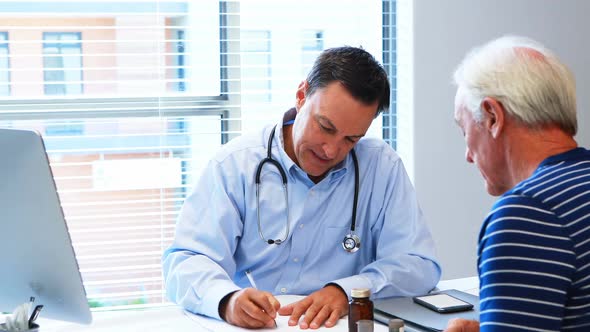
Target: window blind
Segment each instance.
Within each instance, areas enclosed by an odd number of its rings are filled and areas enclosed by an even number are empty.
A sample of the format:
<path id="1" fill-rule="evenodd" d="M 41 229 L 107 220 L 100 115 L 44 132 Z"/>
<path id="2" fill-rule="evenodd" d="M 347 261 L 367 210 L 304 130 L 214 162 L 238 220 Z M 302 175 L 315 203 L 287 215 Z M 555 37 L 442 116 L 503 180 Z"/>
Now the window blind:
<path id="1" fill-rule="evenodd" d="M 381 60 L 383 52 L 383 2 L 374 0 L 279 1 L 263 0 L 233 1 L 189 1 L 155 0 L 149 1 L 0 1 L 0 126 L 38 130 L 43 136 L 90 304 L 95 308 L 109 308 L 157 305 L 166 302 L 160 262 L 162 251 L 172 242 L 176 218 L 201 169 L 221 145 L 243 133 L 277 121 L 283 112 L 294 105 L 296 88 L 319 53 L 325 48 L 344 45 L 362 46 Z M 372 134 L 381 137 L 382 125 L 378 120 Z"/>

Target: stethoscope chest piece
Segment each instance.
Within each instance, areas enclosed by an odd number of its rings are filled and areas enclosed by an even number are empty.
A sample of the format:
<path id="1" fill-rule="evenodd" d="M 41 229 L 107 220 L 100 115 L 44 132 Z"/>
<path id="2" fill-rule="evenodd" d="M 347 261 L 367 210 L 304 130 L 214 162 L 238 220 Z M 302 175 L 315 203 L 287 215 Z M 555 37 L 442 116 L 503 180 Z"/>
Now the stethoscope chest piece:
<path id="1" fill-rule="evenodd" d="M 361 244 L 360 239 L 357 235 L 349 233 L 349 234 L 345 236 L 342 242 L 342 245 L 345 251 L 352 253 L 353 253 L 359 250 Z"/>

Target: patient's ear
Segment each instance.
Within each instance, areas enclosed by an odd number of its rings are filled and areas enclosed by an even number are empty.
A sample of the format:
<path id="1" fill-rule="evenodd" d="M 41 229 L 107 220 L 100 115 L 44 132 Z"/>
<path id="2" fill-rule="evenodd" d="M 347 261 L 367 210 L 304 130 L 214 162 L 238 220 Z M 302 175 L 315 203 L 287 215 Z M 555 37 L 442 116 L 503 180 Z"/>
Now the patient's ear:
<path id="1" fill-rule="evenodd" d="M 500 102 L 493 98 L 489 97 L 485 97 L 481 103 L 481 107 L 484 118 L 483 123 L 485 127 L 489 132 L 493 138 L 498 138 L 502 132 L 504 128 L 505 122 L 505 110 L 503 106 Z"/>

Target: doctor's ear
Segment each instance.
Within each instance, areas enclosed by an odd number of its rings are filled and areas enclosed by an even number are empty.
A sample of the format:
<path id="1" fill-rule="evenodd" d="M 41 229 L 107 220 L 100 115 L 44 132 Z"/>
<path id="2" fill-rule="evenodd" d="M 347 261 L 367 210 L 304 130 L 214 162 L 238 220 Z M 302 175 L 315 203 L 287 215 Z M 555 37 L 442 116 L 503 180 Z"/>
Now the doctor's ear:
<path id="1" fill-rule="evenodd" d="M 303 80 L 299 85 L 296 94 L 296 108 L 298 112 L 300 108 L 301 107 L 302 107 L 305 102 L 308 87 L 309 87 L 307 80 Z"/>
<path id="2" fill-rule="evenodd" d="M 500 102 L 493 98 L 489 97 L 485 97 L 481 104 L 481 108 L 483 115 L 483 123 L 486 129 L 489 131 L 493 138 L 498 138 L 502 132 L 504 128 L 505 122 L 505 110 L 503 106 Z"/>

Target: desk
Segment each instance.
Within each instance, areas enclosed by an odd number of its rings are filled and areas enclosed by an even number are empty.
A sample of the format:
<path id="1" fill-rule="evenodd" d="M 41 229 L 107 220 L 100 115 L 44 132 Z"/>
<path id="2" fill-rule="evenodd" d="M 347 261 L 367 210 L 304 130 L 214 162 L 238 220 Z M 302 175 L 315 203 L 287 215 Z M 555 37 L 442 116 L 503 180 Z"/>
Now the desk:
<path id="1" fill-rule="evenodd" d="M 165 306 L 136 310 L 105 311 L 93 312 L 93 323 L 89 325 L 82 325 L 39 318 L 38 322 L 41 327 L 40 332 L 84 332 L 88 331 L 95 332 L 135 332 L 156 331 L 160 332 L 205 331 L 222 332 L 237 331 L 253 331 L 233 327 L 222 322 L 206 318 L 211 321 L 211 325 L 203 326 L 203 317 L 187 314 L 177 306 Z M 477 277 L 441 281 L 437 286 L 440 290 L 455 289 L 477 294 L 478 282 Z M 313 331 L 348 332 L 347 318 L 343 317 L 334 328 L 328 328 L 323 327 L 317 330 L 306 330 Z M 286 320 L 278 319 L 278 329 L 267 329 L 261 331 L 301 331 L 297 326 L 293 327 L 286 326 Z M 376 322 L 374 332 L 387 332 L 387 327 Z"/>
<path id="2" fill-rule="evenodd" d="M 226 332 L 253 331 L 229 325 L 225 322 L 186 313 L 177 306 L 167 306 L 140 310 L 128 310 L 101 312 L 93 312 L 94 322 L 88 326 L 40 319 L 38 323 L 41 327 L 40 332 L 137 332 L 147 332 L 151 331 L 166 332 L 180 332 L 184 331 L 199 332 Z M 278 329 L 262 329 L 257 331 L 301 331 L 298 326 L 290 326 L 286 324 L 288 316 L 283 319 L 277 319 Z M 348 321 L 344 316 L 333 329 L 323 327 L 317 330 L 307 330 L 314 331 L 348 332 Z M 376 322 L 374 332 L 388 332 L 387 327 Z"/>

